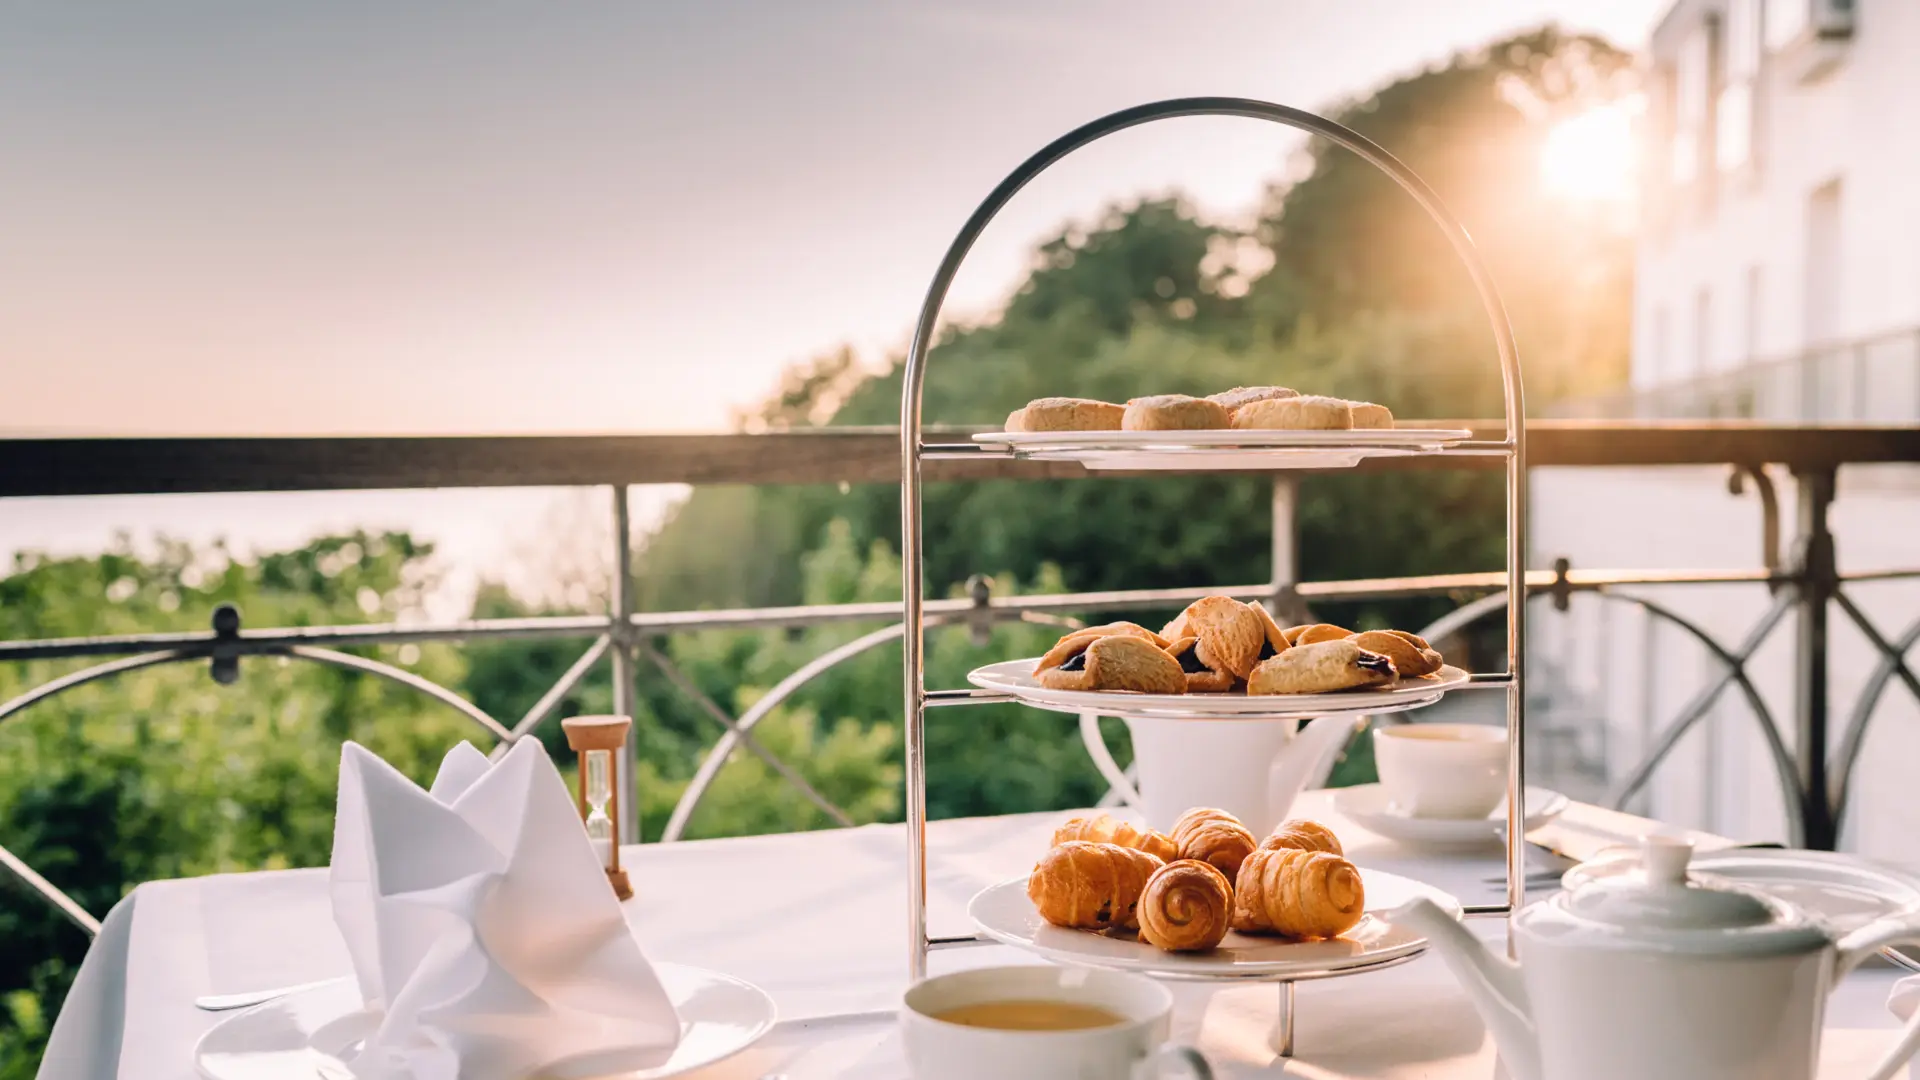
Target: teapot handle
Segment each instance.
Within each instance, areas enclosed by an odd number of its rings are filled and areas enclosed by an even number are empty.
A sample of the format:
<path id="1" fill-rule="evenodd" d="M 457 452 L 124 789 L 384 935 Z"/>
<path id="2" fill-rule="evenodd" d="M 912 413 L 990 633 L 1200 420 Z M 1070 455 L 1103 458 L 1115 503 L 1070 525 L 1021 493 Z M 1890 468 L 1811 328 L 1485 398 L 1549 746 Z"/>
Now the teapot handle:
<path id="1" fill-rule="evenodd" d="M 1114 792 L 1120 796 L 1127 806 L 1137 811 L 1141 810 L 1142 804 L 1137 790 L 1113 757 L 1107 746 L 1099 725 L 1099 714 L 1089 712 L 1080 714 L 1080 730 L 1084 745 L 1095 767 L 1107 781 Z"/>
<path id="2" fill-rule="evenodd" d="M 1920 944 L 1920 924 L 1909 917 L 1904 919 L 1887 919 L 1870 923 L 1842 937 L 1837 943 L 1839 957 L 1834 977 L 1834 985 L 1856 967 L 1889 946 L 1903 944 Z M 1916 1012 L 1905 1024 L 1895 1045 L 1876 1065 L 1864 1080 L 1890 1080 L 1901 1067 L 1920 1050 L 1920 1012 Z"/>

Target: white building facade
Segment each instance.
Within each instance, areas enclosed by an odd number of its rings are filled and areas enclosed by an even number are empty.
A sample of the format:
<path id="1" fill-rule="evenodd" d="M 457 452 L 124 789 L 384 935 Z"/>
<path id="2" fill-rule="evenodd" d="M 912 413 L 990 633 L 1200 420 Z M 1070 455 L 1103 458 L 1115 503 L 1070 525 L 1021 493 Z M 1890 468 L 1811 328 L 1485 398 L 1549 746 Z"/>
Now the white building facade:
<path id="1" fill-rule="evenodd" d="M 1636 278 L 1631 390 L 1565 413 L 1656 418 L 1748 418 L 1784 422 L 1914 422 L 1920 419 L 1920 87 L 1920 3 L 1913 0 L 1679 0 L 1654 30 Z M 1543 702 L 1537 721 L 1560 759 L 1543 763 L 1543 777 L 1614 786 L 1725 664 L 1682 632 L 1630 604 L 1586 597 L 1561 614 L 1536 601 L 1532 653 Z M 1542 567 L 1561 557 L 1587 569 L 1750 569 L 1762 566 L 1762 507 L 1752 483 L 1731 494 L 1727 469 L 1537 470 L 1531 561 Z M 1789 839 L 1772 756 L 1741 690 L 1729 687 L 1633 805 L 1659 816 L 1753 841 Z M 1896 678 L 1874 710 L 1840 846 L 1920 866 L 1920 709 Z M 1920 469 L 1900 466 L 1843 468 L 1831 517 L 1841 571 L 1920 565 Z M 1668 606 L 1734 648 L 1775 599 L 1759 585 L 1621 589 Z M 1828 743 L 1835 748 L 1879 656 L 1836 607 L 1832 614 Z M 1788 613 L 1754 655 L 1748 672 L 1786 742 L 1794 742 L 1796 616 Z M 1920 618 L 1920 583 L 1883 582 L 1848 585 L 1845 591 L 1890 638 Z M 1786 543 L 1792 542 L 1796 479 L 1774 473 Z"/>

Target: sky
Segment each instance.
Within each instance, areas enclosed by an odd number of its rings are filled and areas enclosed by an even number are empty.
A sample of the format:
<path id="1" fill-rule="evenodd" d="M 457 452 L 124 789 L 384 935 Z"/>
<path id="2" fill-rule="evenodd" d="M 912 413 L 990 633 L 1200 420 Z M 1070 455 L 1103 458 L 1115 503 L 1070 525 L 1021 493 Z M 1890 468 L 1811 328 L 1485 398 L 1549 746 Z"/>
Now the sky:
<path id="1" fill-rule="evenodd" d="M 722 0 L 580 5 L 375 2 L 0 3 L 0 435 L 443 433 L 716 430 L 775 387 L 782 367 L 848 342 L 871 364 L 902 346 L 933 266 L 972 207 L 1019 160 L 1059 133 L 1108 111 L 1163 97 L 1228 93 L 1321 108 L 1501 35 L 1550 20 L 1641 46 L 1665 0 L 1276 0 L 1172 5 L 1124 0 L 897 2 Z M 1110 201 L 1178 188 L 1214 217 L 1245 216 L 1299 143 L 1288 130 L 1248 121 L 1188 119 L 1131 130 L 1071 157 L 1020 195 L 977 246 L 955 287 L 950 315 L 987 314 L 1018 282 L 1033 244 Z M 519 526 L 457 541 L 468 563 L 524 550 L 563 502 L 577 521 L 581 496 L 503 493 L 23 501 L 0 506 L 0 547 L 96 548 L 116 528 L 282 543 L 337 521 L 370 520 L 454 534 L 491 519 Z"/>

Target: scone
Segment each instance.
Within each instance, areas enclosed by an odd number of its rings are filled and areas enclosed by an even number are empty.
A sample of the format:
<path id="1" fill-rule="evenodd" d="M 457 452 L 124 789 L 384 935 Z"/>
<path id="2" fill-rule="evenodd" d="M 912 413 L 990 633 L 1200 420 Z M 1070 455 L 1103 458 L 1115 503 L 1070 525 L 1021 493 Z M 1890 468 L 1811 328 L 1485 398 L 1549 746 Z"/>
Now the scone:
<path id="1" fill-rule="evenodd" d="M 1134 623 L 1123 621 L 1075 630 L 1061 637 L 1036 664 L 1036 672 L 1059 666 L 1070 658 L 1080 653 L 1095 639 L 1117 635 L 1137 637 L 1163 650 L 1170 645 L 1169 641 Z"/>
<path id="2" fill-rule="evenodd" d="M 1049 397 L 1035 400 L 1009 415 L 1004 429 L 1009 432 L 1082 431 L 1107 431 L 1120 429 L 1124 410 L 1122 406 L 1102 401 L 1064 397 Z"/>
<path id="3" fill-rule="evenodd" d="M 1135 431 L 1161 430 L 1223 429 L 1230 425 L 1231 415 L 1227 407 L 1215 401 L 1176 394 L 1168 394 L 1132 399 L 1126 405 L 1120 423 L 1121 429 Z"/>
<path id="4" fill-rule="evenodd" d="M 1281 632 L 1289 645 L 1304 645 L 1342 639 L 1353 636 L 1352 631 L 1332 624 L 1306 624 L 1287 628 Z"/>
<path id="5" fill-rule="evenodd" d="M 1386 656 L 1363 649 L 1349 638 L 1306 645 L 1297 645 L 1258 665 L 1248 678 L 1248 695 L 1323 693 L 1390 683 L 1396 678 L 1392 663 Z"/>
<path id="6" fill-rule="evenodd" d="M 1266 386 L 1262 387 L 1236 387 L 1230 390 L 1210 395 L 1207 398 L 1224 406 L 1231 412 L 1255 401 L 1271 400 L 1298 396 L 1297 391 L 1285 387 Z"/>
<path id="7" fill-rule="evenodd" d="M 1355 426 L 1352 408 L 1344 400 L 1315 396 L 1296 396 L 1256 401 L 1239 407 L 1233 412 L 1231 426 L 1237 429 L 1301 430 L 1336 430 L 1349 429 Z"/>
<path id="8" fill-rule="evenodd" d="M 1395 425 L 1393 415 L 1387 407 L 1369 402 L 1348 401 L 1352 422 L 1351 426 L 1356 429 L 1392 429 Z"/>
<path id="9" fill-rule="evenodd" d="M 1235 675 L 1217 662 L 1210 664 L 1200 658 L 1197 646 L 1199 638 L 1187 635 L 1175 641 L 1167 651 L 1179 664 L 1186 678 L 1186 689 L 1188 693 L 1219 693 L 1231 690 L 1238 683 Z"/>

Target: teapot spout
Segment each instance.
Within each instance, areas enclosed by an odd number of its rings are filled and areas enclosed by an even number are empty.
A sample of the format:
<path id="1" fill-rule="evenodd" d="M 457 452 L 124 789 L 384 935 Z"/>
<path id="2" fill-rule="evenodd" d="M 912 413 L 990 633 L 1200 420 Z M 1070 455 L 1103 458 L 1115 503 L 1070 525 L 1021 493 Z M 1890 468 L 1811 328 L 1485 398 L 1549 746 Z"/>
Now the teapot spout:
<path id="1" fill-rule="evenodd" d="M 1493 952 L 1456 918 L 1424 897 L 1417 897 L 1388 914 L 1388 921 L 1412 926 L 1426 937 L 1467 993 L 1476 1010 L 1493 1035 L 1500 1054 L 1514 1080 L 1541 1080 L 1540 1052 L 1519 966 Z"/>
<path id="2" fill-rule="evenodd" d="M 1355 728 L 1355 721 L 1350 717 L 1330 715 L 1318 717 L 1302 725 L 1274 762 L 1269 781 L 1271 805 L 1277 808 L 1277 816 L 1281 816 L 1310 781 L 1323 779 L 1338 752 L 1347 744 Z"/>

